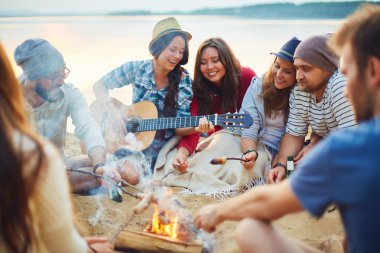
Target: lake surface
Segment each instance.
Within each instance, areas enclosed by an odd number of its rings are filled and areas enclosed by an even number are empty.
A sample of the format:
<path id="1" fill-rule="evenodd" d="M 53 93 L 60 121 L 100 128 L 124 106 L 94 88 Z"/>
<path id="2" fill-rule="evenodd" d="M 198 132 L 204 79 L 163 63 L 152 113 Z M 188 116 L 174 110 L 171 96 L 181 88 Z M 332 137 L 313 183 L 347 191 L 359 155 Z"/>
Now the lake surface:
<path id="1" fill-rule="evenodd" d="M 38 37 L 46 39 L 61 51 L 64 56 L 67 66 L 72 70 L 67 80 L 77 86 L 83 93 L 90 104 L 94 99 L 91 85 L 109 71 L 129 60 L 146 59 L 151 58 L 148 47 L 151 37 L 152 30 L 156 22 L 167 16 L 135 16 L 131 17 L 119 16 L 80 16 L 78 17 L 30 17 L 0 18 L 0 40 L 12 61 L 16 74 L 21 74 L 21 69 L 13 62 L 13 53 L 15 48 L 26 39 Z M 189 62 L 185 67 L 192 75 L 196 51 L 201 42 L 210 37 L 220 36 L 229 44 L 242 65 L 251 67 L 258 75 L 266 71 L 274 58 L 268 53 L 278 51 L 283 43 L 295 36 L 302 40 L 314 34 L 333 33 L 344 20 L 259 20 L 235 17 L 215 16 L 176 16 L 183 29 L 191 33 L 193 37 L 189 44 L 190 50 Z M 131 100 L 131 87 L 126 87 L 110 93 L 129 104 Z M 72 131 L 71 125 L 68 131 Z"/>

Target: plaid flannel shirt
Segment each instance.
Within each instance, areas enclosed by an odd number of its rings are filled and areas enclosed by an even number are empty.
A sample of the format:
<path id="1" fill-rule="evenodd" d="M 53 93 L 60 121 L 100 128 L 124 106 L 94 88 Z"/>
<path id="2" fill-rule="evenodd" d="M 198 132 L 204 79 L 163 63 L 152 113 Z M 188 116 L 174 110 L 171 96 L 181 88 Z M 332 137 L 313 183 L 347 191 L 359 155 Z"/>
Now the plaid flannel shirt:
<path id="1" fill-rule="evenodd" d="M 149 101 L 154 103 L 159 111 L 164 111 L 164 100 L 168 90 L 167 86 L 159 90 L 158 91 L 155 81 L 153 67 L 153 60 L 141 60 L 139 61 L 131 61 L 126 63 L 110 72 L 103 77 L 102 80 L 104 86 L 109 89 L 118 88 L 131 84 L 133 85 L 133 95 L 132 100 L 134 104 L 141 101 Z M 193 96 L 192 87 L 192 81 L 189 73 L 185 70 L 185 76 L 180 80 L 178 89 L 176 117 L 190 116 L 190 104 Z M 152 153 L 158 152 L 159 150 L 175 133 L 174 129 L 168 129 L 166 130 L 158 131 L 153 142 L 150 147 L 146 152 L 150 152 L 152 157 L 156 157 Z M 155 150 L 151 153 L 149 149 Z"/>
<path id="2" fill-rule="evenodd" d="M 134 104 L 141 101 L 150 101 L 154 103 L 160 111 L 164 109 L 164 100 L 168 90 L 167 86 L 157 91 L 154 77 L 153 64 L 153 60 L 141 60 L 139 61 L 132 61 L 128 62 L 106 74 L 102 79 L 104 86 L 109 89 L 118 88 L 131 84 L 133 85 L 133 95 L 132 100 Z M 184 70 L 185 76 L 180 81 L 178 91 L 176 116 L 179 117 L 186 116 L 190 116 L 190 104 L 193 94 L 191 85 L 192 83 L 191 78 L 188 72 Z"/>

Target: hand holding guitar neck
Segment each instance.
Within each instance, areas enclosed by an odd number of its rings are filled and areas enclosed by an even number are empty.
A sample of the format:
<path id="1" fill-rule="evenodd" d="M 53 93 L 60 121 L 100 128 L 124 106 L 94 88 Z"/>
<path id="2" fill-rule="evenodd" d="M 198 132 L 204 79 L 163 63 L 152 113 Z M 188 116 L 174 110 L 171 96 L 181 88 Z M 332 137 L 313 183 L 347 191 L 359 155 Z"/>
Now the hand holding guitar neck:
<path id="1" fill-rule="evenodd" d="M 203 117 L 199 119 L 199 123 L 197 127 L 195 127 L 195 130 L 198 132 L 202 133 L 206 133 L 214 131 L 215 128 L 211 121 L 208 121 L 206 117 Z"/>
<path id="2" fill-rule="evenodd" d="M 124 119 L 121 113 L 114 104 L 111 99 L 106 105 L 106 109 L 108 124 L 111 124 L 114 131 L 121 134 L 121 135 L 125 135 L 127 134 L 127 130 Z"/>

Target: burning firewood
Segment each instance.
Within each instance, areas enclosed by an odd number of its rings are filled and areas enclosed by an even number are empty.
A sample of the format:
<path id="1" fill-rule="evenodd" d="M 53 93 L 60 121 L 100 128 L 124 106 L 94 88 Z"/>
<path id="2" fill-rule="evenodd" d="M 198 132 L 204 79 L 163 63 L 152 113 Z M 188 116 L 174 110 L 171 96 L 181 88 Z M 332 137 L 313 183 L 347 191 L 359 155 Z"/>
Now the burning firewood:
<path id="1" fill-rule="evenodd" d="M 155 252 L 178 253 L 202 253 L 202 242 L 198 240 L 190 242 L 185 242 L 165 236 L 144 232 L 137 232 L 124 230 L 120 232 L 119 236 L 115 242 L 115 248 L 118 249 L 127 250 L 131 249 L 140 252 Z"/>
<path id="2" fill-rule="evenodd" d="M 142 197 L 141 201 L 133 208 L 133 212 L 136 214 L 140 214 L 145 211 L 149 207 L 151 203 L 155 201 L 153 192 L 149 192 L 145 194 L 141 194 L 141 193 L 136 196 L 141 197 Z"/>
<path id="3" fill-rule="evenodd" d="M 159 215 L 158 218 L 160 223 L 166 225 L 170 224 L 171 222 L 170 218 L 168 216 L 167 218 L 166 212 L 162 211 Z"/>
<path id="4" fill-rule="evenodd" d="M 152 180 L 144 185 L 144 192 L 135 194 L 140 201 L 133 209 L 132 215 L 128 219 L 112 240 L 117 250 L 125 250 L 135 252 L 182 252 L 186 253 L 199 252 L 209 252 L 212 248 L 212 244 L 206 236 L 204 232 L 196 228 L 194 224 L 192 214 L 188 212 L 184 206 L 180 201 L 173 193 L 170 188 L 165 187 L 159 180 Z M 131 230 L 127 228 L 133 218 L 147 210 L 151 205 L 154 209 L 151 221 L 146 223 L 141 229 Z M 202 242 L 206 237 L 207 243 Z"/>

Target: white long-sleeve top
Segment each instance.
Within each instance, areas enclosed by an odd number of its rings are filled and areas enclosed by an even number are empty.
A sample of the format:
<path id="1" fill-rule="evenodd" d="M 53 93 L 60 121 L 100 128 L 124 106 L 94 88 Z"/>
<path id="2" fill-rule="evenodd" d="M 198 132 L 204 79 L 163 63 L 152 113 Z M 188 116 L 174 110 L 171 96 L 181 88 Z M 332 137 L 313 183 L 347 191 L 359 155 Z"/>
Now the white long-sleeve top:
<path id="1" fill-rule="evenodd" d="M 65 142 L 67 124 L 67 120 L 70 116 L 75 127 L 74 134 L 85 144 L 87 152 L 88 151 L 97 146 L 105 147 L 105 143 L 98 124 L 89 108 L 85 99 L 81 92 L 71 84 L 65 83 L 60 87 L 64 93 L 64 98 L 61 100 L 53 103 L 45 101 L 41 106 L 34 108 L 26 102 L 29 115 L 29 121 L 34 129 L 38 131 L 43 136 L 49 140 L 63 153 Z"/>
<path id="2" fill-rule="evenodd" d="M 64 164 L 59 154 L 53 146 L 46 142 L 44 145 L 44 150 L 47 160 L 47 168 L 42 170 L 36 184 L 34 193 L 29 201 L 32 215 L 32 220 L 30 225 L 30 229 L 35 231 L 37 236 L 37 240 L 32 249 L 29 249 L 28 253 L 44 253 L 48 252 L 61 253 L 82 253 L 87 252 L 88 248 L 87 244 L 83 238 L 81 238 L 74 226 L 68 183 Z M 36 144 L 28 138 L 17 133 L 14 135 L 15 147 L 21 147 L 22 151 L 28 158 L 23 168 L 24 177 L 33 177 L 31 170 L 35 165 L 37 161 L 36 148 Z M 1 237 L 0 238 L 0 252 L 8 252 Z"/>

